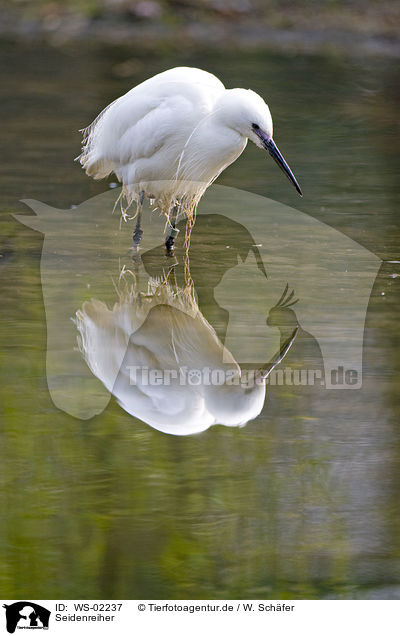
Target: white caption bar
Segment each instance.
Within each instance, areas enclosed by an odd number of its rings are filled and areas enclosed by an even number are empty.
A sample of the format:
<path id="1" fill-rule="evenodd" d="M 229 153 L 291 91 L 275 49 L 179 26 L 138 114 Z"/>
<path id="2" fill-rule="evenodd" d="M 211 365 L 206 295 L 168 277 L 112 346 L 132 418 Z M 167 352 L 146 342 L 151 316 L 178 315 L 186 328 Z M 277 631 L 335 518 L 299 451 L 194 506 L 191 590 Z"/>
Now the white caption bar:
<path id="1" fill-rule="evenodd" d="M 56 634 L 117 635 L 174 633 L 174 636 L 214 634 L 228 629 L 231 636 L 242 635 L 251 631 L 257 634 L 278 634 L 282 636 L 304 635 L 311 636 L 335 636 L 339 633 L 372 636 L 382 632 L 387 636 L 398 634 L 398 617 L 400 613 L 400 600 L 321 601 L 299 600 L 199 600 L 191 601 L 157 600 L 118 601 L 58 600 L 10 600 L 1 602 L 3 614 L 0 633 L 30 634 L 35 630 L 35 636 Z"/>

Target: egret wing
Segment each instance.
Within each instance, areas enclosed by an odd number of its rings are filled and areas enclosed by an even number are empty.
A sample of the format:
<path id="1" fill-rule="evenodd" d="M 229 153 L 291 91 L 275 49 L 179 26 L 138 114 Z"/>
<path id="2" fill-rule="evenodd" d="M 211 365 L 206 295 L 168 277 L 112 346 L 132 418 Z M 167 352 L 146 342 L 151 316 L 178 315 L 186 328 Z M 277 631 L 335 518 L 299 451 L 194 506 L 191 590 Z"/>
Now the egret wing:
<path id="1" fill-rule="evenodd" d="M 179 155 L 182 146 L 198 121 L 209 113 L 218 97 L 224 89 L 223 85 L 215 76 L 202 70 L 182 67 L 170 70 L 150 78 L 115 101 L 104 110 L 84 132 L 84 140 L 83 151 L 79 158 L 87 173 L 97 179 L 103 178 L 114 171 L 125 184 L 137 180 L 135 162 L 151 158 L 164 147 L 168 146 L 168 162 L 174 153 Z M 151 166 L 157 173 L 145 177 L 162 179 L 168 175 L 159 174 L 161 166 Z"/>

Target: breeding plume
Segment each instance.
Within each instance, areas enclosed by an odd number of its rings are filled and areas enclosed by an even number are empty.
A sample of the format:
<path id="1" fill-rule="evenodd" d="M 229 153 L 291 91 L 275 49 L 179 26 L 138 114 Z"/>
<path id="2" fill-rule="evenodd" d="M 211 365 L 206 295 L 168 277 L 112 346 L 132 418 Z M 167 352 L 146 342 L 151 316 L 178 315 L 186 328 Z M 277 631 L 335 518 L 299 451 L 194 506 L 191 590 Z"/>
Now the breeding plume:
<path id="1" fill-rule="evenodd" d="M 273 140 L 273 125 L 269 108 L 262 98 L 253 91 L 240 88 L 226 89 L 220 80 L 210 73 L 196 68 L 178 67 L 159 74 L 143 82 L 109 105 L 84 132 L 83 149 L 79 159 L 87 174 L 99 180 L 114 172 L 123 186 L 123 194 L 128 205 L 136 201 L 140 210 L 144 197 L 148 197 L 174 224 L 176 215 L 181 212 L 192 218 L 197 204 L 206 189 L 226 167 L 236 160 L 243 151 L 249 139 L 262 149 L 267 150 L 301 195 L 301 190 L 291 170 Z"/>

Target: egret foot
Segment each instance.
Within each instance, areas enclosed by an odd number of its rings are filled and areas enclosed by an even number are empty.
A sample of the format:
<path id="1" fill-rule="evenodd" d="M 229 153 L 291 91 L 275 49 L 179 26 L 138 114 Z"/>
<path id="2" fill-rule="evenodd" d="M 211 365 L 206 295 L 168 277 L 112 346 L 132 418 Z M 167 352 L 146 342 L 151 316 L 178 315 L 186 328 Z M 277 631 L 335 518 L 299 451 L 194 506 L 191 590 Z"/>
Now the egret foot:
<path id="1" fill-rule="evenodd" d="M 179 230 L 174 226 L 170 226 L 169 229 L 168 235 L 165 242 L 165 246 L 167 251 L 167 255 L 172 255 L 174 250 L 174 247 L 175 239 L 179 233 Z"/>
<path id="2" fill-rule="evenodd" d="M 167 251 L 167 255 L 172 255 L 174 251 L 174 238 L 170 236 L 166 239 L 165 243 L 166 251 Z"/>
<path id="3" fill-rule="evenodd" d="M 145 195 L 144 191 L 141 191 L 139 199 L 136 225 L 133 234 L 133 248 L 134 252 L 137 252 L 141 239 L 143 235 L 143 231 L 141 227 L 142 209 L 144 199 Z"/>
<path id="4" fill-rule="evenodd" d="M 142 237 L 143 235 L 143 231 L 140 226 L 139 221 L 138 222 L 133 233 L 133 248 L 136 252 L 138 248 Z"/>

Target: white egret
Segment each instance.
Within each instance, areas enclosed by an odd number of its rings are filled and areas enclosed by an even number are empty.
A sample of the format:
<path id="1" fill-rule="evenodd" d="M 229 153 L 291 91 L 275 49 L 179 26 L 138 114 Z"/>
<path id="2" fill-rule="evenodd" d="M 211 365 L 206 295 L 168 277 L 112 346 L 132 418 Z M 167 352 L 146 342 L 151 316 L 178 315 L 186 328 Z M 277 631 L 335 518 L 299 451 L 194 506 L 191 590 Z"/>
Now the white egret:
<path id="1" fill-rule="evenodd" d="M 269 363 L 246 378 L 233 356 L 222 344 L 214 330 L 201 313 L 192 295 L 186 290 L 175 291 L 165 282 L 159 283 L 153 279 L 147 295 L 136 293 L 133 289 L 122 295 L 112 309 L 96 298 L 84 303 L 81 309 L 77 311 L 75 323 L 80 335 L 80 348 L 90 369 L 116 398 L 124 410 L 162 432 L 177 435 L 187 435 L 201 432 L 216 424 L 228 426 L 243 426 L 261 412 L 266 396 L 266 378 L 287 353 L 297 335 L 297 328 Z"/>
<path id="2" fill-rule="evenodd" d="M 105 108 L 89 127 L 84 130 L 83 147 L 79 159 L 87 174 L 97 179 L 105 178 L 113 171 L 123 186 L 123 194 L 129 206 L 135 200 L 140 210 L 145 196 L 166 215 L 174 228 L 177 214 L 184 213 L 191 219 L 198 203 L 205 190 L 223 170 L 238 158 L 245 148 L 249 139 L 262 149 L 267 150 L 301 195 L 301 190 L 291 170 L 273 140 L 273 124 L 268 106 L 257 93 L 242 88 L 226 89 L 220 80 L 212 74 L 197 68 L 177 67 L 158 74 L 135 87 Z M 141 231 L 138 223 L 133 241 L 140 242 Z"/>

